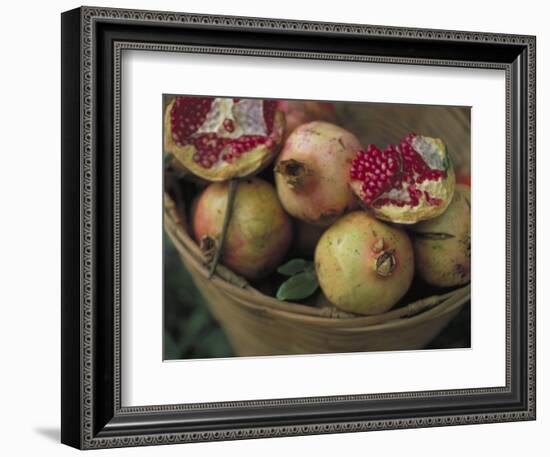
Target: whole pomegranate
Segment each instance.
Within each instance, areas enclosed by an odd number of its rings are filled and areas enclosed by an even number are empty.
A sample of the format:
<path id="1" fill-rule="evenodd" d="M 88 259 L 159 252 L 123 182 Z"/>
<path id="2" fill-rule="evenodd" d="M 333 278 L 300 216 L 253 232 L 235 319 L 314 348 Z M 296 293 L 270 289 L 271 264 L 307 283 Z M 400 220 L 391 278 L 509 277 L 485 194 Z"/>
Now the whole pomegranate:
<path id="1" fill-rule="evenodd" d="M 293 216 L 307 223 L 319 226 L 328 226 L 349 209 L 355 206 L 356 200 L 347 182 L 353 158 L 361 146 L 356 137 L 345 129 L 330 123 L 319 121 L 315 121 L 299 126 L 288 138 L 277 160 L 275 168 L 275 179 L 278 195 L 285 209 Z"/>
<path id="2" fill-rule="evenodd" d="M 319 120 L 336 123 L 336 114 L 334 105 L 329 102 L 303 101 L 295 100 L 280 100 L 278 106 L 286 114 L 286 128 L 285 135 L 286 139 L 298 126 L 312 121 Z"/>
<path id="3" fill-rule="evenodd" d="M 330 302 L 345 311 L 367 315 L 383 313 L 393 307 L 409 289 L 414 273 L 414 257 L 411 243 L 405 231 L 400 228 L 388 225 L 378 220 L 365 211 L 357 211 L 345 215 L 325 231 L 316 247 L 315 256 L 315 265 L 320 287 Z"/>
<path id="4" fill-rule="evenodd" d="M 416 268 L 418 275 L 431 285 L 443 287 L 448 287 L 462 285 L 470 282 L 471 267 L 470 262 L 470 240 L 471 236 L 470 227 L 470 189 L 468 185 L 457 184 L 452 201 L 446 211 L 441 215 L 430 220 L 421 222 L 411 227 L 413 244 L 415 254 Z"/>
<path id="5" fill-rule="evenodd" d="M 397 145 L 390 145 L 383 151 L 371 144 L 367 149 L 359 151 L 353 162 L 350 173 L 350 185 L 362 201 L 378 218 L 397 223 L 410 224 L 435 217 L 443 213 L 452 199 L 455 183 L 455 175 L 444 143 L 440 139 L 410 134 Z"/>
<path id="6" fill-rule="evenodd" d="M 273 100 L 177 96 L 167 105 L 164 122 L 164 150 L 174 156 L 175 166 L 188 170 L 195 175 L 210 181 L 223 181 L 231 178 L 250 176 L 263 168 L 275 157 L 283 140 L 285 122 L 283 113 L 277 106 L 277 101 Z"/>
<path id="7" fill-rule="evenodd" d="M 253 280 L 266 276 L 275 270 L 285 256 L 291 242 L 292 230 L 290 219 L 279 203 L 275 190 L 271 184 L 258 178 L 249 178 L 238 183 L 232 214 L 221 254 L 221 262 L 235 272 L 248 279 Z M 197 202 L 193 218 L 193 233 L 201 248 L 208 258 L 216 248 L 221 234 L 227 203 L 229 183 L 213 183 L 202 192 Z"/>

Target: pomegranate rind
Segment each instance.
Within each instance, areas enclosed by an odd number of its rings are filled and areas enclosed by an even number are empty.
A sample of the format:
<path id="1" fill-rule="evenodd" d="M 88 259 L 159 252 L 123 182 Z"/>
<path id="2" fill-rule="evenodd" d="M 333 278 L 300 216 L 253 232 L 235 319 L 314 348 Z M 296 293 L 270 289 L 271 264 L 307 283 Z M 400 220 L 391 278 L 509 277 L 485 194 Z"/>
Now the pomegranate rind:
<path id="1" fill-rule="evenodd" d="M 410 226 L 411 237 L 415 255 L 416 273 L 430 285 L 441 287 L 451 287 L 464 285 L 470 282 L 471 272 L 471 220 L 470 216 L 471 208 L 470 187 L 462 184 L 457 184 L 452 200 L 446 211 L 438 217 Z"/>
<path id="2" fill-rule="evenodd" d="M 163 138 L 165 154 L 172 153 L 174 167 L 185 170 L 199 177 L 211 182 L 220 182 L 235 178 L 249 177 L 258 173 L 271 163 L 278 153 L 282 144 L 285 127 L 285 115 L 279 108 L 275 111 L 271 136 L 273 141 L 271 146 L 261 144 L 244 153 L 239 157 L 234 157 L 230 163 L 220 159 L 211 168 L 206 168 L 195 162 L 193 158 L 198 149 L 192 144 L 178 146 L 173 138 L 170 114 L 175 102 L 175 98 L 166 107 L 164 118 L 164 134 Z"/>
<path id="3" fill-rule="evenodd" d="M 321 289 L 331 303 L 345 311 L 365 315 L 381 314 L 392 308 L 405 294 L 411 285 L 414 274 L 414 256 L 411 242 L 406 232 L 401 227 L 388 225 L 364 211 L 356 211 L 345 215 L 326 230 L 319 241 L 315 251 L 315 267 Z M 383 269 L 378 261 L 382 256 L 389 256 L 394 260 L 391 270 Z"/>
<path id="4" fill-rule="evenodd" d="M 280 100 L 278 106 L 285 113 L 286 123 L 285 140 L 298 127 L 303 124 L 313 121 L 324 121 L 333 123 L 337 123 L 336 110 L 334 104 L 329 102 L 306 101 L 294 100 Z"/>
<path id="5" fill-rule="evenodd" d="M 386 221 L 401 224 L 413 224 L 439 216 L 446 210 L 452 199 L 455 187 L 455 175 L 445 143 L 439 138 L 422 137 L 422 140 L 436 152 L 444 166 L 444 176 L 434 181 L 427 180 L 419 184 L 414 183 L 420 192 L 417 205 L 405 204 L 399 206 L 392 204 L 376 204 L 389 194 L 384 192 L 373 204 L 366 205 L 362 181 L 350 180 L 350 186 L 366 208 L 377 218 Z M 408 189 L 408 183 L 403 183 L 404 189 Z M 439 202 L 434 205 L 434 199 Z"/>
<path id="6" fill-rule="evenodd" d="M 314 121 L 301 125 L 294 130 L 285 143 L 275 165 L 275 182 L 279 198 L 285 209 L 292 216 L 309 224 L 326 228 L 343 214 L 357 208 L 357 200 L 347 183 L 352 161 L 356 151 L 362 147 L 359 141 L 352 133 L 334 124 L 322 121 Z M 300 171 L 296 174 L 291 172 L 292 168 Z"/>
<path id="7" fill-rule="evenodd" d="M 221 263 L 236 273 L 250 280 L 257 280 L 270 274 L 281 264 L 290 246 L 292 239 L 292 222 L 280 204 L 273 185 L 261 179 L 254 177 L 238 181 L 233 210 L 221 255 Z M 199 245 L 207 236 L 214 245 L 219 241 L 223 227 L 229 189 L 229 182 L 216 182 L 206 187 L 197 199 L 192 213 L 192 231 L 195 239 Z"/>

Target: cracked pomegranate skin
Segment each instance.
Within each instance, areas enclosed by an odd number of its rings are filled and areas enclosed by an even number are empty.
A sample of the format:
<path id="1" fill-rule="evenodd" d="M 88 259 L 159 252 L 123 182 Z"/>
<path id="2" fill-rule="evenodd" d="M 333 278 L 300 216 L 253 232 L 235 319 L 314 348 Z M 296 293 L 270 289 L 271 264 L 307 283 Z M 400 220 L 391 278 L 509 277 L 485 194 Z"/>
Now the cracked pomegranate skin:
<path id="1" fill-rule="evenodd" d="M 167 105 L 164 118 L 164 151 L 174 156 L 173 162 L 175 169 L 182 169 L 211 182 L 224 181 L 233 178 L 247 177 L 258 173 L 273 160 L 279 151 L 282 144 L 285 125 L 284 113 L 277 107 L 277 101 L 267 100 L 177 96 Z"/>
<path id="2" fill-rule="evenodd" d="M 222 263 L 236 273 L 248 279 L 253 280 L 267 276 L 281 263 L 291 243 L 292 231 L 291 220 L 280 205 L 274 187 L 267 182 L 257 178 L 249 178 L 238 182 L 232 215 L 226 236 L 221 258 Z M 221 233 L 226 207 L 229 187 L 228 183 L 213 183 L 204 190 L 198 199 L 193 219 L 193 231 L 196 241 L 202 245 L 206 238 L 217 243 Z"/>
<path id="3" fill-rule="evenodd" d="M 353 161 L 349 178 L 351 187 L 362 202 L 377 218 L 391 222 L 403 224 L 412 224 L 435 217 L 443 213 L 451 201 L 455 185 L 455 175 L 444 142 L 439 139 L 409 133 L 398 145 L 389 145 L 382 151 L 372 144 L 365 150 L 359 151 Z"/>
<path id="4" fill-rule="evenodd" d="M 275 167 L 275 181 L 279 198 L 286 211 L 293 216 L 309 224 L 320 226 L 328 226 L 344 213 L 356 207 L 357 201 L 347 182 L 351 164 L 357 150 L 361 149 L 361 144 L 352 133 L 336 125 L 321 121 L 314 121 L 300 126 L 290 135 L 277 159 Z"/>
<path id="5" fill-rule="evenodd" d="M 414 256 L 410 239 L 404 230 L 380 221 L 363 210 L 346 214 L 324 232 L 316 248 L 315 255 L 315 266 L 321 289 L 331 303 L 345 311 L 366 315 L 380 314 L 389 310 L 401 299 L 410 287 L 414 273 Z"/>
<path id="6" fill-rule="evenodd" d="M 462 184 L 457 184 L 453 198 L 448 208 L 442 215 L 424 222 L 411 226 L 411 235 L 415 256 L 417 274 L 431 285 L 442 287 L 450 287 L 464 285 L 470 282 L 471 270 L 471 248 L 470 187 Z"/>

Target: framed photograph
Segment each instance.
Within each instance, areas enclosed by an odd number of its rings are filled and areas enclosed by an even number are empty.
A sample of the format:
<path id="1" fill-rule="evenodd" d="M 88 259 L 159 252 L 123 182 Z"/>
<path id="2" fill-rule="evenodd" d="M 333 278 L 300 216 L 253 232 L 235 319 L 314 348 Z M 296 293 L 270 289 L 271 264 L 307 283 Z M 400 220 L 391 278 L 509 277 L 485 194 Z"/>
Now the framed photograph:
<path id="1" fill-rule="evenodd" d="M 62 443 L 82 449 L 437 426 L 535 419 L 535 37 L 499 34 L 83 7 L 62 14 Z"/>

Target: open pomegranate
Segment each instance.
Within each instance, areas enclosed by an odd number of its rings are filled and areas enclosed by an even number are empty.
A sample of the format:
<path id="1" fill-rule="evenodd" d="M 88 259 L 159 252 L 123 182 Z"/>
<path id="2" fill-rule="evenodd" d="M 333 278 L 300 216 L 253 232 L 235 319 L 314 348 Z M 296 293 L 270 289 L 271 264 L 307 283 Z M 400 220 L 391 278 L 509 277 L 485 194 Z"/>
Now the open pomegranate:
<path id="1" fill-rule="evenodd" d="M 435 217 L 443 213 L 451 201 L 455 185 L 455 175 L 444 143 L 440 139 L 421 136 L 411 133 L 402 140 L 399 145 L 389 145 L 383 152 L 371 143 L 366 150 L 359 150 L 350 168 L 350 185 L 365 205 L 372 210 L 375 216 L 381 219 L 397 223 L 410 224 Z"/>
<path id="2" fill-rule="evenodd" d="M 166 152 L 173 154 L 176 166 L 183 167 L 192 173 L 209 181 L 222 181 L 236 177 L 244 177 L 252 175 L 261 170 L 275 157 L 283 138 L 285 122 L 283 113 L 277 106 L 277 101 L 271 100 L 178 96 L 168 104 L 165 112 L 164 147 Z"/>

